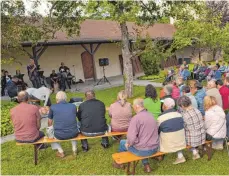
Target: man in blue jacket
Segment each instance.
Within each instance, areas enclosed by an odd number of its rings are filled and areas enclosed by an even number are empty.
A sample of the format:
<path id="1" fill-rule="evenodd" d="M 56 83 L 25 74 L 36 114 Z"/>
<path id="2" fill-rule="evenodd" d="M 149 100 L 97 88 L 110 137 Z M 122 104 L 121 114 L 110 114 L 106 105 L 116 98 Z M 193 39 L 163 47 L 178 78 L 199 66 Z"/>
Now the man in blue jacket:
<path id="1" fill-rule="evenodd" d="M 181 78 L 182 76 L 183 80 L 187 80 L 191 75 L 190 71 L 189 71 L 187 66 L 185 67 L 184 68 L 184 69 L 181 73 Z"/>

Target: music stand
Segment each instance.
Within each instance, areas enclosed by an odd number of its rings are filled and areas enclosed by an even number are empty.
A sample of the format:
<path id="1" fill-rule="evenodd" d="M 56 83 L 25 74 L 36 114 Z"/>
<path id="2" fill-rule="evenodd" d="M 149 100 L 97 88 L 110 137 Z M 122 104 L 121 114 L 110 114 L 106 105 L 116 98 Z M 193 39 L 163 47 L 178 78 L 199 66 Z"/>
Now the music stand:
<path id="1" fill-rule="evenodd" d="M 111 84 L 105 75 L 105 67 L 103 65 L 103 77 L 98 81 L 96 85 L 97 85 L 101 84 L 99 83 L 103 81 L 103 83 L 107 83 L 106 82 L 110 84 L 111 86 Z"/>
<path id="2" fill-rule="evenodd" d="M 38 71 L 38 77 L 41 85 L 45 86 L 46 87 L 47 87 L 45 83 L 45 78 L 43 74 L 44 74 L 44 71 Z"/>

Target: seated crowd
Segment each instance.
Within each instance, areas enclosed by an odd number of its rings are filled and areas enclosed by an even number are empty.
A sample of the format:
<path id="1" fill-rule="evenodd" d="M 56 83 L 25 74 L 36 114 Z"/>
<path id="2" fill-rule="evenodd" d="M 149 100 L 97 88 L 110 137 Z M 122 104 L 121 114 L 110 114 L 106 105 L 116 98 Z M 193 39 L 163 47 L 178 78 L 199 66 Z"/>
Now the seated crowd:
<path id="1" fill-rule="evenodd" d="M 228 61 L 228 66 L 223 62 L 221 67 L 219 63 L 218 63 L 215 65 L 208 64 L 208 65 L 204 62 L 200 64 L 199 63 L 195 64 L 194 68 L 193 69 L 193 79 L 199 80 L 199 82 L 201 82 L 206 79 L 208 81 L 212 79 L 219 80 L 221 80 L 222 75 L 227 76 L 229 76 L 229 63 Z"/>
<path id="2" fill-rule="evenodd" d="M 108 112 L 111 119 L 111 128 L 106 122 L 105 114 L 106 110 L 105 104 L 96 98 L 94 91 L 87 91 L 85 94 L 85 101 L 80 104 L 78 108 L 71 103 L 67 103 L 67 96 L 65 92 L 59 91 L 56 95 L 56 104 L 51 105 L 48 115 L 48 127 L 46 131 L 48 137 L 62 140 L 71 139 L 77 137 L 80 133 L 86 136 L 99 136 L 104 134 L 108 131 L 121 132 L 127 132 L 127 140 L 121 140 L 118 151 L 121 152 L 128 151 L 138 156 L 149 156 L 159 151 L 167 153 L 177 153 L 177 158 L 173 164 L 178 164 L 186 161 L 182 151 L 188 144 L 193 155 L 193 160 L 199 159 L 200 155 L 197 147 L 205 143 L 206 140 L 212 140 L 214 149 L 219 150 L 223 150 L 224 139 L 229 136 L 229 114 L 225 114 L 224 110 L 229 109 L 229 77 L 226 77 L 224 81 L 220 80 L 209 80 L 206 88 L 202 86 L 200 82 L 196 81 L 189 85 L 185 84 L 183 79 L 178 77 L 175 82 L 173 80 L 164 86 L 160 93 L 160 99 L 155 88 L 153 85 L 147 85 L 145 89 L 145 99 L 138 98 L 133 101 L 133 107 L 127 100 L 127 94 L 123 91 L 119 92 L 116 101 L 110 105 Z M 16 142 L 31 143 L 36 141 L 43 137 L 44 133 L 39 131 L 41 119 L 41 115 L 37 106 L 28 104 L 29 96 L 28 91 L 23 91 L 18 93 L 18 101 L 21 103 L 11 110 L 11 117 L 14 127 Z M 52 150 L 57 150 L 56 157 L 66 157 L 60 143 L 51 143 Z M 145 172 L 152 172 L 147 158 L 142 161 Z M 89 151 L 88 141 L 85 139 L 81 141 L 83 152 Z M 102 147 L 107 148 L 110 146 L 108 137 L 103 137 L 101 143 Z M 72 145 L 73 155 L 77 155 L 77 141 L 71 140 Z M 123 168 L 123 166 L 114 162 L 113 165 L 116 168 Z M 48 146 L 41 144 L 43 149 Z M 120 140 L 122 135 L 115 138 Z M 133 116 L 132 107 L 135 115 Z"/>

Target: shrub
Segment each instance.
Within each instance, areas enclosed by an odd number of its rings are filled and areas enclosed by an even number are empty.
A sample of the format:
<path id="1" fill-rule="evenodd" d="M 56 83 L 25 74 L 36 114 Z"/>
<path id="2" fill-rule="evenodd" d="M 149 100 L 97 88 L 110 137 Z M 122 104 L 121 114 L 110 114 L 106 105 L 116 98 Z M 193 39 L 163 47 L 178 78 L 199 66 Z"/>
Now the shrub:
<path id="1" fill-rule="evenodd" d="M 167 72 L 167 70 L 161 70 L 159 74 L 155 75 L 142 76 L 137 79 L 144 80 L 152 80 L 165 79 Z"/>
<path id="2" fill-rule="evenodd" d="M 10 103 L 2 105 L 1 106 L 1 136 L 7 136 L 5 135 L 13 134 L 14 133 L 13 128 L 13 127 L 10 117 L 10 109 L 14 107 L 15 105 L 15 103 L 10 102 Z"/>
<path id="3" fill-rule="evenodd" d="M 145 75 L 147 76 L 155 74 L 155 75 L 159 73 L 159 67 L 158 63 L 152 60 L 142 59 L 141 58 L 141 62 Z"/>

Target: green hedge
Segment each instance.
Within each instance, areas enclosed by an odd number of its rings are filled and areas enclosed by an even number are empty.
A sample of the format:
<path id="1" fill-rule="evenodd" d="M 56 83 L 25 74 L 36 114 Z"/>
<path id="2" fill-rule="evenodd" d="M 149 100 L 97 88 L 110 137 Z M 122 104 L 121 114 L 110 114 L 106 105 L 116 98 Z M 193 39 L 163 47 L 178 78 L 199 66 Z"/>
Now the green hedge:
<path id="1" fill-rule="evenodd" d="M 14 107 L 15 105 L 15 103 L 10 102 L 6 104 L 2 104 L 1 107 L 1 136 L 5 136 L 11 134 L 13 134 L 14 133 L 13 128 L 13 127 L 10 117 L 10 109 Z"/>
<path id="2" fill-rule="evenodd" d="M 142 76 L 137 79 L 141 80 L 152 80 L 165 79 L 166 75 L 166 71 L 165 70 L 161 70 L 159 74 L 157 75 Z"/>

